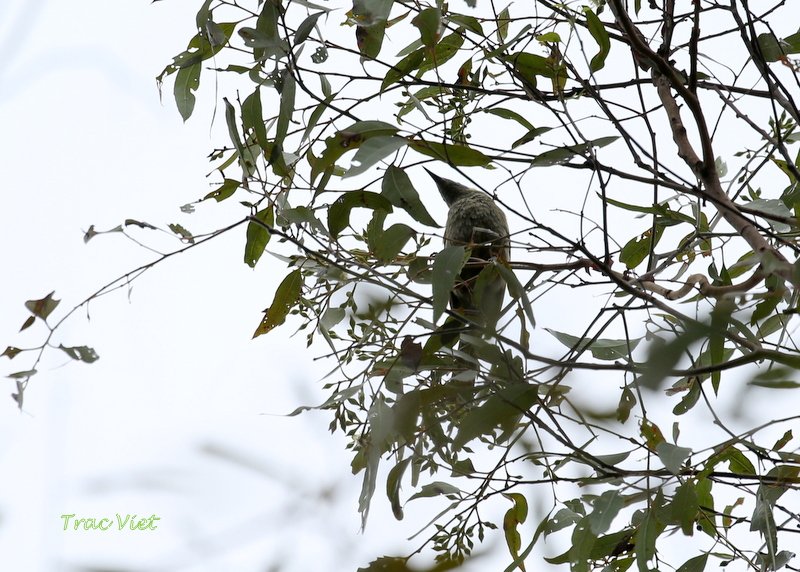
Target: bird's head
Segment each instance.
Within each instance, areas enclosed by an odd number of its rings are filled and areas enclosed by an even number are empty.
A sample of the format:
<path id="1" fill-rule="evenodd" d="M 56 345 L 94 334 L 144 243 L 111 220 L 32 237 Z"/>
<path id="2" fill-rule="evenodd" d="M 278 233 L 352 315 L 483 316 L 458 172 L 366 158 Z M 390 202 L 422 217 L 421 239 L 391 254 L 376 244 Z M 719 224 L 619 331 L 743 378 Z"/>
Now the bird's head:
<path id="1" fill-rule="evenodd" d="M 474 191 L 474 190 L 459 183 L 439 176 L 425 168 L 426 171 L 435 182 L 442 197 L 448 206 L 452 206 L 458 199 Z"/>

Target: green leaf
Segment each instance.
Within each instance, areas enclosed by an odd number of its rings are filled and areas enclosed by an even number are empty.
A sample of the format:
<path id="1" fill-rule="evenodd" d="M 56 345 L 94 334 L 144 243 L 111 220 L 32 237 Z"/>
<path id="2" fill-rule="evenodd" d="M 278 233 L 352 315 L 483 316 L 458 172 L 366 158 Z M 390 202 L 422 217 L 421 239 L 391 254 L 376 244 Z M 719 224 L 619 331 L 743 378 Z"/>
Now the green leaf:
<path id="1" fill-rule="evenodd" d="M 412 24 L 419 29 L 422 44 L 429 48 L 433 48 L 437 43 L 440 37 L 439 32 L 441 21 L 441 11 L 437 8 L 427 8 L 420 11 L 412 20 Z"/>
<path id="2" fill-rule="evenodd" d="M 610 51 L 611 43 L 606 28 L 589 6 L 583 8 L 589 31 L 597 43 L 600 51 L 593 57 L 590 63 L 590 70 L 594 72 L 598 71 L 604 67 L 605 61 Z"/>
<path id="3" fill-rule="evenodd" d="M 590 563 L 592 550 L 597 539 L 596 535 L 592 531 L 589 522 L 589 517 L 585 517 L 576 524 L 571 537 L 571 541 L 572 545 L 568 552 L 570 567 L 571 572 L 589 572 L 590 568 L 589 563 Z"/>
<path id="4" fill-rule="evenodd" d="M 580 338 L 561 332 L 552 329 L 546 328 L 546 330 L 565 346 L 579 352 L 588 349 L 590 350 L 594 358 L 602 360 L 613 360 L 622 359 L 627 361 L 631 352 L 638 346 L 643 338 L 633 338 L 629 340 L 619 339 L 597 339 L 593 341 L 589 338 Z"/>
<path id="5" fill-rule="evenodd" d="M 48 295 L 41 299 L 35 300 L 29 300 L 24 303 L 25 307 L 36 317 L 46 321 L 49 316 L 60 303 L 60 300 L 53 299 L 54 291 L 51 291 Z"/>
<path id="6" fill-rule="evenodd" d="M 423 62 L 425 57 L 425 50 L 421 48 L 413 52 L 402 59 L 394 66 L 388 70 L 381 85 L 380 92 L 382 93 L 386 88 L 408 75 L 417 70 Z"/>
<path id="7" fill-rule="evenodd" d="M 328 212 L 328 230 L 334 238 L 338 237 L 339 233 L 349 225 L 349 221 L 350 213 L 353 208 L 368 208 L 374 210 L 382 210 L 388 212 L 392 212 L 392 205 L 386 198 L 377 193 L 360 190 L 343 193 L 335 202 L 330 205 Z"/>
<path id="8" fill-rule="evenodd" d="M 729 469 L 733 472 L 742 474 L 755 475 L 756 473 L 755 468 L 749 459 L 745 456 L 743 452 L 734 447 L 730 447 L 728 450 Z"/>
<path id="9" fill-rule="evenodd" d="M 508 6 L 500 12 L 496 21 L 497 23 L 497 35 L 499 43 L 503 44 L 508 34 L 508 28 L 510 17 Z"/>
<path id="10" fill-rule="evenodd" d="M 512 501 L 513 506 L 507 510 L 504 516 L 503 523 L 503 528 L 506 541 L 510 554 L 513 558 L 517 558 L 521 547 L 521 537 L 518 530 L 518 526 L 524 523 L 528 514 L 528 505 L 524 495 L 517 493 L 502 493 L 505 497 Z"/>
<path id="11" fill-rule="evenodd" d="M 206 195 L 202 200 L 213 199 L 220 202 L 232 196 L 239 187 L 241 183 L 236 180 L 226 178 L 221 186 Z"/>
<path id="12" fill-rule="evenodd" d="M 593 511 L 588 517 L 591 530 L 594 535 L 599 535 L 607 531 L 615 517 L 624 506 L 624 501 L 618 491 L 613 490 L 606 491 L 594 501 L 593 507 Z"/>
<path id="13" fill-rule="evenodd" d="M 507 109 L 506 108 L 495 108 L 485 109 L 484 112 L 506 119 L 515 121 L 530 131 L 535 130 L 534 126 L 530 122 L 517 112 Z"/>
<path id="14" fill-rule="evenodd" d="M 296 88 L 294 75 L 288 71 L 284 74 L 282 84 L 278 119 L 276 129 L 275 144 L 283 147 L 283 142 L 288 132 L 289 124 L 295 110 L 295 96 Z"/>
<path id="15" fill-rule="evenodd" d="M 622 423 L 625 423 L 630 416 L 630 412 L 637 403 L 636 397 L 629 387 L 625 387 L 622 392 L 620 398 L 617 409 L 616 419 Z"/>
<path id="16" fill-rule="evenodd" d="M 658 389 L 670 370 L 674 368 L 678 361 L 682 357 L 689 346 L 699 340 L 707 338 L 711 333 L 711 329 L 707 324 L 687 323 L 684 332 L 680 332 L 668 343 L 656 337 L 650 345 L 648 357 L 644 364 L 645 368 L 636 380 L 640 386 L 654 390 Z"/>
<path id="17" fill-rule="evenodd" d="M 476 437 L 493 434 L 498 428 L 507 435 L 516 426 L 522 416 L 538 399 L 538 389 L 536 385 L 520 384 L 514 384 L 498 391 L 489 397 L 483 404 L 468 411 L 464 416 L 458 426 L 458 432 L 453 442 L 453 449 L 458 450 Z"/>
<path id="18" fill-rule="evenodd" d="M 780 217 L 792 218 L 792 213 L 782 200 L 777 199 L 755 199 L 746 204 L 747 207 L 767 215 L 779 216 Z M 775 221 L 768 218 L 765 221 L 778 232 L 788 232 L 792 227 L 782 222 Z"/>
<path id="19" fill-rule="evenodd" d="M 692 449 L 678 446 L 662 440 L 656 447 L 656 452 L 663 464 L 672 474 L 676 475 L 680 473 L 682 469 L 684 461 L 692 454 Z"/>
<path id="20" fill-rule="evenodd" d="M 409 501 L 419 498 L 433 497 L 443 495 L 460 495 L 461 491 L 458 487 L 448 483 L 440 481 L 436 481 L 425 485 L 416 493 L 409 498 Z"/>
<path id="21" fill-rule="evenodd" d="M 689 381 L 689 387 L 680 401 L 673 409 L 673 414 L 678 415 L 682 415 L 692 409 L 698 401 L 701 394 L 701 385 L 699 379 L 694 378 Z"/>
<path id="22" fill-rule="evenodd" d="M 463 45 L 464 37 L 463 33 L 457 32 L 446 36 L 439 41 L 432 50 L 427 50 L 425 62 L 420 67 L 420 71 L 423 73 L 439 67 L 451 59 Z"/>
<path id="23" fill-rule="evenodd" d="M 394 0 L 354 0 L 352 12 L 355 19 L 358 23 L 356 30 L 356 40 L 358 48 L 364 58 L 373 59 L 379 55 L 384 36 L 388 18 Z"/>
<path id="24" fill-rule="evenodd" d="M 703 572 L 708 558 L 708 553 L 705 553 L 698 556 L 692 558 L 683 563 L 677 570 L 677 572 Z"/>
<path id="25" fill-rule="evenodd" d="M 317 20 L 326 12 L 319 12 L 309 15 L 297 28 L 294 37 L 294 41 L 295 45 L 301 44 L 303 42 L 307 39 L 317 22 Z"/>
<path id="26" fill-rule="evenodd" d="M 253 221 L 249 221 L 246 233 L 246 242 L 244 256 L 244 262 L 251 268 L 255 266 L 263 253 L 270 239 L 270 234 L 268 229 Z M 253 217 L 271 227 L 274 225 L 274 211 L 272 205 L 256 213 Z"/>
<path id="27" fill-rule="evenodd" d="M 456 145 L 409 139 L 409 146 L 418 152 L 422 154 L 444 162 L 452 166 L 487 166 L 491 161 L 491 159 L 479 151 L 465 145 Z"/>
<path id="28" fill-rule="evenodd" d="M 260 94 L 260 87 L 257 86 L 253 93 L 248 96 L 242 104 L 242 121 L 243 127 L 246 132 L 252 131 L 256 142 L 262 150 L 268 150 L 269 141 L 263 115 Z"/>
<path id="29" fill-rule="evenodd" d="M 673 521 L 679 523 L 684 534 L 688 536 L 693 535 L 695 523 L 699 509 L 699 503 L 695 485 L 691 480 L 687 480 L 679 486 L 675 494 L 670 508 Z"/>
<path id="30" fill-rule="evenodd" d="M 432 282 L 433 312 L 433 319 L 434 323 L 438 322 L 446 307 L 453 287 L 466 260 L 465 253 L 465 246 L 450 246 L 437 253 L 434 259 L 431 278 Z"/>
<path id="31" fill-rule="evenodd" d="M 719 298 L 711 312 L 711 325 L 709 339 L 709 350 L 710 365 L 714 366 L 722 364 L 727 361 L 725 347 L 726 335 L 731 318 L 732 312 L 737 309 L 735 302 L 729 298 Z M 721 372 L 718 370 L 712 373 L 712 386 L 716 394 L 718 391 L 719 385 L 721 378 Z"/>
<path id="32" fill-rule="evenodd" d="M 403 520 L 403 511 L 399 497 L 399 493 L 403 475 L 411 461 L 411 457 L 398 462 L 388 473 L 386 483 L 386 488 L 387 496 L 390 502 L 394 516 L 398 520 Z"/>
<path id="33" fill-rule="evenodd" d="M 649 229 L 642 234 L 631 239 L 622 249 L 619 256 L 620 262 L 624 263 L 628 269 L 633 269 L 643 262 L 648 256 L 651 250 L 655 248 L 663 234 L 664 227 L 658 224 L 655 228 L 656 231 L 654 240 L 652 237 L 652 229 Z"/>
<path id="34" fill-rule="evenodd" d="M 510 296 L 514 299 L 520 301 L 524 311 L 528 319 L 532 325 L 536 324 L 531 302 L 523 286 L 512 269 L 505 264 L 501 263 L 496 263 L 495 267 L 506 283 Z"/>
<path id="35" fill-rule="evenodd" d="M 383 262 L 387 263 L 393 261 L 411 237 L 415 236 L 416 232 L 411 228 L 403 224 L 395 224 L 380 234 L 380 239 L 371 245 L 377 258 Z"/>
<path id="36" fill-rule="evenodd" d="M 174 57 L 172 62 L 166 66 L 156 78 L 157 84 L 160 86 L 165 78 L 181 69 L 193 66 L 216 55 L 226 44 L 237 24 L 236 22 L 223 23 L 217 24 L 212 22 L 214 29 L 216 38 L 213 44 L 207 40 L 205 30 L 195 35 L 189 42 L 186 50 Z"/>
<path id="37" fill-rule="evenodd" d="M 438 228 L 440 227 L 427 211 L 418 194 L 404 170 L 391 164 L 387 169 L 383 177 L 381 195 L 387 199 L 396 207 L 401 208 L 417 221 L 427 226 Z"/>
<path id="38" fill-rule="evenodd" d="M 183 120 L 187 121 L 192 114 L 196 99 L 193 93 L 198 89 L 202 65 L 198 62 L 188 67 L 183 67 L 179 69 L 175 79 L 174 88 L 174 96 L 178 110 Z"/>
<path id="39" fill-rule="evenodd" d="M 529 130 L 526 134 L 512 143 L 512 149 L 529 142 L 534 140 L 541 135 L 550 131 L 553 128 L 547 127 L 542 127 Z"/>
<path id="40" fill-rule="evenodd" d="M 183 242 L 190 244 L 194 244 L 195 242 L 193 234 L 187 229 L 183 226 L 176 223 L 168 224 L 168 228 L 174 233 L 180 237 Z"/>
<path id="41" fill-rule="evenodd" d="M 448 13 L 447 17 L 450 21 L 455 23 L 480 36 L 484 36 L 483 28 L 479 20 L 472 16 L 454 13 Z"/>
<path id="42" fill-rule="evenodd" d="M 276 327 L 284 323 L 287 316 L 300 298 L 302 290 L 302 278 L 300 269 L 298 268 L 285 277 L 277 289 L 272 303 L 266 311 L 266 314 L 257 328 L 253 335 L 254 338 L 267 333 Z"/>
<path id="43" fill-rule="evenodd" d="M 60 344 L 59 348 L 67 354 L 71 359 L 88 363 L 92 363 L 98 360 L 100 358 L 94 349 L 86 346 L 66 347 Z"/>
<path id="44" fill-rule="evenodd" d="M 692 217 L 679 212 L 671 210 L 665 206 L 659 204 L 652 206 L 642 206 L 630 204 L 615 200 L 608 197 L 604 197 L 598 193 L 597 196 L 609 204 L 629 211 L 645 214 L 654 214 L 659 216 L 660 224 L 669 226 L 668 221 L 677 224 L 683 222 L 690 224 L 694 226 L 698 223 Z"/>
<path id="45" fill-rule="evenodd" d="M 584 156 L 591 148 L 596 147 L 600 148 L 606 146 L 619 138 L 618 136 L 607 136 L 583 143 L 552 149 L 542 153 L 533 159 L 531 163 L 534 166 L 550 166 L 562 164 L 569 162 L 574 156 Z"/>
<path id="46" fill-rule="evenodd" d="M 7 346 L 7 347 L 1 355 L 0 353 L 0 357 L 4 356 L 10 358 L 8 359 L 12 359 L 17 355 L 23 351 L 22 349 L 12 346 Z"/>
<path id="47" fill-rule="evenodd" d="M 369 138 L 361 145 L 352 160 L 352 165 L 344 175 L 343 178 L 359 175 L 365 172 L 376 163 L 407 144 L 407 139 L 391 135 L 384 135 Z"/>
<path id="48" fill-rule="evenodd" d="M 773 34 L 769 32 L 766 32 L 758 35 L 757 42 L 765 61 L 768 62 L 775 62 L 785 56 L 787 52 L 786 49 L 789 48 L 789 44 L 779 39 Z"/>
<path id="49" fill-rule="evenodd" d="M 646 572 L 650 570 L 648 563 L 655 555 L 656 541 L 660 533 L 659 526 L 656 519 L 655 510 L 647 510 L 646 515 L 636 532 L 634 544 L 636 553 L 636 558 L 638 566 L 640 572 Z"/>
<path id="50" fill-rule="evenodd" d="M 254 167 L 253 161 L 248 160 L 251 158 L 250 155 L 243 145 L 239 133 L 239 129 L 236 120 L 236 114 L 234 106 L 229 102 L 227 98 L 223 98 L 225 106 L 225 111 L 226 123 L 232 143 L 237 152 L 240 165 L 245 173 L 251 173 Z"/>
<path id="51" fill-rule="evenodd" d="M 276 35 L 274 36 L 270 33 L 266 33 L 258 28 L 242 27 L 237 31 L 247 47 L 253 49 L 254 54 L 262 54 L 256 59 L 268 59 L 275 58 L 280 59 L 288 53 L 289 49 L 288 43 L 282 38 Z M 272 4 L 272 2 L 268 2 L 265 4 Z"/>
<path id="52" fill-rule="evenodd" d="M 381 121 L 370 120 L 357 122 L 329 137 L 325 141 L 326 147 L 319 159 L 313 162 L 311 172 L 312 182 L 322 172 L 334 166 L 335 162 L 347 152 L 356 150 L 369 138 L 380 136 L 395 135 L 398 129 L 392 125 Z"/>
<path id="53" fill-rule="evenodd" d="M 542 56 L 525 52 L 520 52 L 512 55 L 501 55 L 501 59 L 512 67 L 519 77 L 535 87 L 537 82 L 537 76 L 540 76 L 552 79 L 555 75 L 552 64 L 548 59 Z"/>
<path id="54" fill-rule="evenodd" d="M 301 140 L 301 143 L 306 141 L 321 117 L 325 110 L 329 109 L 331 101 L 333 100 L 333 96 L 329 96 L 317 105 L 309 118 Z"/>

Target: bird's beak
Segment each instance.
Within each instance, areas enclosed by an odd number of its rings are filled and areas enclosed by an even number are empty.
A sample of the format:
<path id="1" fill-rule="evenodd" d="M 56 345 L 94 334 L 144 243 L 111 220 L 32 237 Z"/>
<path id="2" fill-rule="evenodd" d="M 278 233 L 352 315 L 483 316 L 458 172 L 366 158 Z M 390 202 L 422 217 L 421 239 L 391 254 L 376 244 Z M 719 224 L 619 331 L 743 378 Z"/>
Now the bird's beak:
<path id="1" fill-rule="evenodd" d="M 434 173 L 425 167 L 423 167 L 423 168 L 435 182 L 440 189 L 444 183 L 447 180 L 443 178 Z"/>

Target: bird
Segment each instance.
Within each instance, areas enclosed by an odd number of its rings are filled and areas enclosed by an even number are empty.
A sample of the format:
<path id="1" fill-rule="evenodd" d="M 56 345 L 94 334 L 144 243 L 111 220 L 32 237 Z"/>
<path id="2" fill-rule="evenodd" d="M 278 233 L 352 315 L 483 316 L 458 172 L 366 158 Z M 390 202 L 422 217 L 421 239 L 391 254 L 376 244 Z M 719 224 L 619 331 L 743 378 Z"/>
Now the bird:
<path id="1" fill-rule="evenodd" d="M 510 240 L 508 222 L 505 214 L 491 197 L 485 193 L 437 175 L 426 168 L 426 171 L 436 184 L 441 195 L 448 207 L 448 211 L 443 240 L 445 246 L 461 245 L 470 249 L 470 257 L 463 267 L 450 295 L 450 306 L 453 311 L 467 318 L 467 326 L 476 325 L 483 327 L 487 333 L 494 333 L 502 307 L 506 284 L 496 268 L 486 268 L 494 259 L 498 263 L 507 265 L 510 259 Z M 477 279 L 485 268 L 488 274 L 486 278 Z"/>

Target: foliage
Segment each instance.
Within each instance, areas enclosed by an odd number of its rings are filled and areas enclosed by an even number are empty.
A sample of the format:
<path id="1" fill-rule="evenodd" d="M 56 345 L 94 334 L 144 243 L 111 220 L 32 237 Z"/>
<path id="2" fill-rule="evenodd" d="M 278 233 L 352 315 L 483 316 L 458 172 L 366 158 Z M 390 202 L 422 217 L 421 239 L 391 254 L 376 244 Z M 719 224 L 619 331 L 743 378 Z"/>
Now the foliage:
<path id="1" fill-rule="evenodd" d="M 800 524 L 797 490 L 800 460 L 792 444 L 796 415 L 750 410 L 750 425 L 732 416 L 728 403 L 768 397 L 776 403 L 797 388 L 800 357 L 793 335 L 800 279 L 800 154 L 797 149 L 800 32 L 781 28 L 798 23 L 785 2 L 664 1 L 518 2 L 504 7 L 467 1 L 465 5 L 356 0 L 349 11 L 304 0 L 249 2 L 206 0 L 196 15 L 197 33 L 157 78 L 171 78 L 177 108 L 185 120 L 194 112 L 196 91 L 213 72 L 229 90 L 221 101 L 230 141 L 210 155 L 220 179 L 204 201 L 240 200 L 246 214 L 219 233 L 247 224 L 245 263 L 258 265 L 266 247 L 283 254 L 289 269 L 254 335 L 266 334 L 285 322 L 307 333 L 308 344 L 337 363 L 322 408 L 332 413 L 331 427 L 352 437 L 353 470 L 364 478 L 359 507 L 365 523 L 380 480 L 397 519 L 411 500 L 439 498 L 443 512 L 425 533 L 442 571 L 464 561 L 489 530 L 502 529 L 509 553 L 507 570 L 536 568 L 530 553 L 546 537 L 561 538 L 566 550 L 545 560 L 580 571 L 673 568 L 690 572 L 715 564 L 772 571 L 790 563 Z M 429 211 L 431 185 L 417 165 L 450 167 L 495 197 L 511 216 L 512 265 L 495 265 L 510 295 L 495 337 L 468 329 L 455 348 L 446 334 L 460 324 L 446 307 L 447 296 L 468 256 L 463 247 L 440 248 L 441 228 Z M 34 319 L 45 321 L 58 303 L 50 297 L 28 303 Z M 382 558 L 365 570 L 408 569 L 405 558 Z M 90 347 L 60 348 L 76 360 L 97 359 Z M 16 373 L 18 402 L 35 367 Z M 540 511 L 535 529 L 524 525 L 532 506 Z M 195 243 L 189 230 L 172 229 L 191 249 Z M 684 436 L 681 424 L 708 430 Z M 22 350 L 10 346 L 3 355 L 14 359 Z"/>

